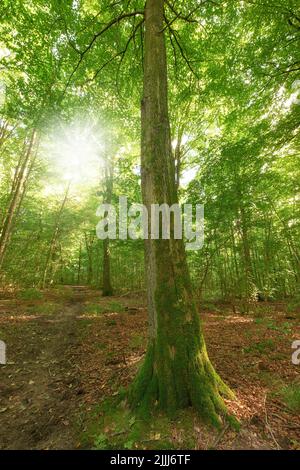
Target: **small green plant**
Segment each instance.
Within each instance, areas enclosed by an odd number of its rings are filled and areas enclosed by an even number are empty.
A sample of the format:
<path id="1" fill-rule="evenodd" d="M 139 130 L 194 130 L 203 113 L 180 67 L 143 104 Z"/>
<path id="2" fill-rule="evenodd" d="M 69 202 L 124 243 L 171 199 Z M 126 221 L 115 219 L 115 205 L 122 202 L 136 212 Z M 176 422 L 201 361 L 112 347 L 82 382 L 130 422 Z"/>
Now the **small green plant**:
<path id="1" fill-rule="evenodd" d="M 298 315 L 296 316 L 300 316 L 300 296 L 298 293 L 288 304 L 287 309 L 288 313 L 294 313 Z"/>
<path id="2" fill-rule="evenodd" d="M 103 450 L 107 448 L 107 436 L 103 433 L 102 433 L 95 437 L 94 444 L 94 449 L 97 450 Z"/>
<path id="3" fill-rule="evenodd" d="M 277 331 L 285 335 L 290 333 L 291 331 L 291 323 L 287 322 L 285 322 L 281 325 L 276 325 L 275 322 L 269 319 L 263 318 L 256 318 L 255 321 L 256 324 L 264 325 L 267 329 L 274 331 Z"/>
<path id="4" fill-rule="evenodd" d="M 129 346 L 133 349 L 137 349 L 144 345 L 145 344 L 145 340 L 144 336 L 143 336 L 139 334 L 134 334 L 130 340 Z"/>
<path id="5" fill-rule="evenodd" d="M 271 307 L 273 306 L 256 304 L 253 308 L 253 316 L 256 318 L 262 318 L 266 316 L 271 315 L 273 312 L 273 308 Z"/>
<path id="6" fill-rule="evenodd" d="M 261 354 L 265 353 L 269 351 L 274 350 L 275 346 L 274 342 L 270 339 L 268 339 L 263 341 L 255 343 L 248 347 L 246 347 L 242 350 L 246 353 L 250 353 L 257 352 Z"/>
<path id="7" fill-rule="evenodd" d="M 281 333 L 286 335 L 290 333 L 291 331 L 291 324 L 288 322 L 286 322 L 281 325 L 276 325 L 274 322 L 270 321 L 266 323 L 267 328 L 271 330 L 280 332 Z"/>
<path id="8" fill-rule="evenodd" d="M 54 291 L 61 301 L 68 301 L 72 299 L 73 298 L 73 294 L 72 289 L 61 286 L 57 286 Z"/>
<path id="9" fill-rule="evenodd" d="M 31 313 L 42 314 L 50 315 L 54 314 L 57 309 L 57 304 L 51 303 L 43 303 L 43 304 L 31 306 L 29 310 L 30 310 Z"/>
<path id="10" fill-rule="evenodd" d="M 108 305 L 109 310 L 115 312 L 120 313 L 124 311 L 125 309 L 123 305 L 119 302 L 115 301 L 110 301 Z"/>
<path id="11" fill-rule="evenodd" d="M 105 312 L 107 310 L 104 307 L 98 304 L 94 304 L 92 303 L 87 305 L 86 305 L 85 309 L 85 313 L 92 314 L 101 314 Z"/>
<path id="12" fill-rule="evenodd" d="M 80 327 L 84 329 L 89 327 L 93 324 L 92 323 L 89 319 L 81 319 L 77 321 L 79 322 L 78 323 Z"/>
<path id="13" fill-rule="evenodd" d="M 20 300 L 39 300 L 43 298 L 43 295 L 40 291 L 35 288 L 28 288 L 20 291 L 17 296 Z"/>
<path id="14" fill-rule="evenodd" d="M 276 373 L 268 371 L 269 370 L 260 370 L 259 369 L 258 374 L 263 383 L 270 389 L 270 393 L 273 395 L 279 388 L 283 386 L 283 383 L 281 378 Z"/>
<path id="15" fill-rule="evenodd" d="M 203 310 L 215 311 L 216 310 L 216 306 L 212 303 L 208 302 L 205 302 L 201 304 L 200 307 Z"/>
<path id="16" fill-rule="evenodd" d="M 284 402 L 288 408 L 292 411 L 296 413 L 300 413 L 300 384 L 298 383 L 293 383 L 282 388 L 279 392 Z"/>
<path id="17" fill-rule="evenodd" d="M 133 449 L 134 445 L 134 440 L 128 440 L 128 441 L 124 443 L 124 449 L 130 450 Z"/>

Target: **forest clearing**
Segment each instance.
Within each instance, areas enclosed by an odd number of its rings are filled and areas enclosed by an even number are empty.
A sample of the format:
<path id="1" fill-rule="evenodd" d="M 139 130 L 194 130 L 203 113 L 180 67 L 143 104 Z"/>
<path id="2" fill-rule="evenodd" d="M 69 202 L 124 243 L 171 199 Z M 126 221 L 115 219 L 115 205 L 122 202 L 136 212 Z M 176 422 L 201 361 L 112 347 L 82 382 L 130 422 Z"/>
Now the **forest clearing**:
<path id="1" fill-rule="evenodd" d="M 112 465 L 122 465 L 131 454 L 130 465 L 186 466 L 209 450 L 287 450 L 292 459 L 300 446 L 300 64 L 299 52 L 300 28 L 299 0 L 1 0 L 0 5 L 0 450 L 82 450 L 81 455 L 101 455 Z M 138 461 L 144 451 L 164 452 Z"/>
<path id="2" fill-rule="evenodd" d="M 288 313 L 284 303 L 265 303 L 256 306 L 250 314 L 242 315 L 227 304 L 208 304 L 202 312 L 209 353 L 222 375 L 236 393 L 237 401 L 227 402 L 230 409 L 242 423 L 241 431 L 234 431 L 229 427 L 217 434 L 211 429 L 203 427 L 198 417 L 192 413 L 177 415 L 170 429 L 164 415 L 158 415 L 149 429 L 114 413 L 104 400 L 118 398 L 119 391 L 130 384 L 136 372 L 137 366 L 144 354 L 147 335 L 147 320 L 145 298 L 141 294 L 100 299 L 100 292 L 81 286 L 75 287 L 67 286 L 62 289 L 46 291 L 40 300 L 15 300 L 11 295 L 0 301 L 0 327 L 5 339 L 13 340 L 11 356 L 6 367 L 10 372 L 1 383 L 1 426 L 0 439 L 3 449 L 29 448 L 34 449 L 102 448 L 153 449 L 298 449 L 300 421 L 297 399 L 292 386 L 298 375 L 290 359 L 292 339 L 299 336 L 299 324 L 294 316 Z M 12 420 L 15 426 L 8 425 Z"/>

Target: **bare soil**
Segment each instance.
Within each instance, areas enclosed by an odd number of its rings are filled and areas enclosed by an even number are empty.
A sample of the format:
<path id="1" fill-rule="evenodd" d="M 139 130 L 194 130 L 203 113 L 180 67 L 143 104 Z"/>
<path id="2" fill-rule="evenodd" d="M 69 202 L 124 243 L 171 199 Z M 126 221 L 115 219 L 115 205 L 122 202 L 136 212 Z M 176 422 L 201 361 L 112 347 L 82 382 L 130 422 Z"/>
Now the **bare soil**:
<path id="1" fill-rule="evenodd" d="M 7 364 L 0 367 L 0 449 L 74 449 L 89 448 L 93 446 L 92 438 L 85 436 L 88 431 L 89 416 L 97 405 L 106 397 L 114 396 L 121 385 L 125 387 L 130 383 L 145 352 L 147 331 L 147 315 L 144 299 L 137 295 L 101 298 L 100 292 L 79 286 L 43 292 L 43 299 L 33 300 L 18 300 L 15 294 L 0 293 L 0 339 L 7 343 Z M 219 435 L 211 431 L 202 431 L 201 423 L 195 420 L 194 431 L 197 438 L 195 448 L 238 449 L 300 449 L 300 417 L 298 412 L 290 408 L 280 393 L 281 388 L 299 381 L 300 366 L 293 365 L 291 361 L 291 342 L 300 338 L 299 319 L 289 316 L 283 303 L 264 303 L 251 314 L 233 313 L 227 305 L 211 305 L 202 310 L 206 339 L 210 356 L 219 373 L 236 393 L 236 400 L 227 402 L 229 409 L 238 417 L 242 424 L 240 432 L 225 428 Z M 178 448 L 184 445 L 181 429 L 174 425 L 172 446 Z M 148 442 L 147 448 L 159 448 L 159 442 Z M 112 431 L 107 429 L 108 440 Z M 145 448 L 137 443 L 133 447 Z"/>

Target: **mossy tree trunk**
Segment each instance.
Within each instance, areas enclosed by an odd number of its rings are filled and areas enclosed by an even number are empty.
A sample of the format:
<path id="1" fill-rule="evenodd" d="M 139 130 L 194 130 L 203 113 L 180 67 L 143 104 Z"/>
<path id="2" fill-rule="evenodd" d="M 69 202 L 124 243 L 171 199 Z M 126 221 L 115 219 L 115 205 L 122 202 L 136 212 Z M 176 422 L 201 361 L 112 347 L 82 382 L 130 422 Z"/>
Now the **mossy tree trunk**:
<path id="1" fill-rule="evenodd" d="M 143 364 L 130 390 L 129 399 L 131 405 L 146 413 L 155 405 L 166 411 L 171 413 L 177 409 L 192 406 L 199 411 L 201 415 L 216 425 L 220 424 L 219 414 L 226 414 L 226 409 L 220 394 L 231 394 L 229 388 L 224 384 L 215 371 L 208 357 L 199 317 L 194 302 L 183 241 L 170 238 L 170 240 L 146 240 L 146 262 L 150 335 L 147 353 Z M 177 193 L 175 181 L 175 166 L 171 148 L 170 129 L 168 113 L 166 52 L 164 38 L 164 0 L 147 0 L 145 8 L 145 47 L 143 96 L 141 109 L 142 127 L 141 145 L 142 165 L 142 185 L 143 201 L 148 209 L 150 231 L 150 205 L 154 203 L 171 205 L 177 202 Z"/>

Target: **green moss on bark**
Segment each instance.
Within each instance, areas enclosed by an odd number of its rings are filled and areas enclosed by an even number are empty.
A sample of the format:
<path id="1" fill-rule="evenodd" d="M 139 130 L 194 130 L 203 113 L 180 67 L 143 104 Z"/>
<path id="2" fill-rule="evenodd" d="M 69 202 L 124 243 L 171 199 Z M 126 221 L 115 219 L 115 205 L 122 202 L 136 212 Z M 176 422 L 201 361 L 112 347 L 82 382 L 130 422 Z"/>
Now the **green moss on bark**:
<path id="1" fill-rule="evenodd" d="M 178 302 L 177 297 L 170 292 L 166 296 L 166 291 L 162 292 L 165 286 L 161 286 L 156 293 L 157 297 L 158 315 L 157 335 L 149 344 L 144 362 L 130 390 L 129 397 L 130 406 L 142 412 L 143 416 L 149 416 L 151 409 L 156 406 L 171 415 L 177 410 L 191 406 L 196 409 L 203 418 L 217 427 L 221 426 L 220 415 L 227 416 L 227 410 L 221 395 L 233 398 L 233 394 L 227 385 L 223 382 L 214 369 L 208 357 L 198 315 L 194 306 L 190 302 L 188 315 L 186 302 Z"/>
<path id="2" fill-rule="evenodd" d="M 147 415 L 153 407 L 162 409 L 172 415 L 178 409 L 192 406 L 208 421 L 219 427 L 221 422 L 218 415 L 227 413 L 221 394 L 230 394 L 230 390 L 221 380 L 213 368 L 208 358 L 199 318 L 194 302 L 183 240 L 176 240 L 174 234 L 174 223 L 170 225 L 170 240 L 148 238 L 146 245 L 146 263 L 147 271 L 150 338 L 145 360 L 130 390 L 129 401 L 132 407 Z M 142 185 L 143 201 L 149 211 L 151 203 L 167 203 L 170 207 L 178 201 L 175 180 L 175 168 L 171 145 L 168 105 L 166 50 L 164 38 L 164 0 L 147 0 L 145 7 L 145 39 L 144 86 L 141 112 L 142 120 L 141 158 L 142 162 Z"/>

